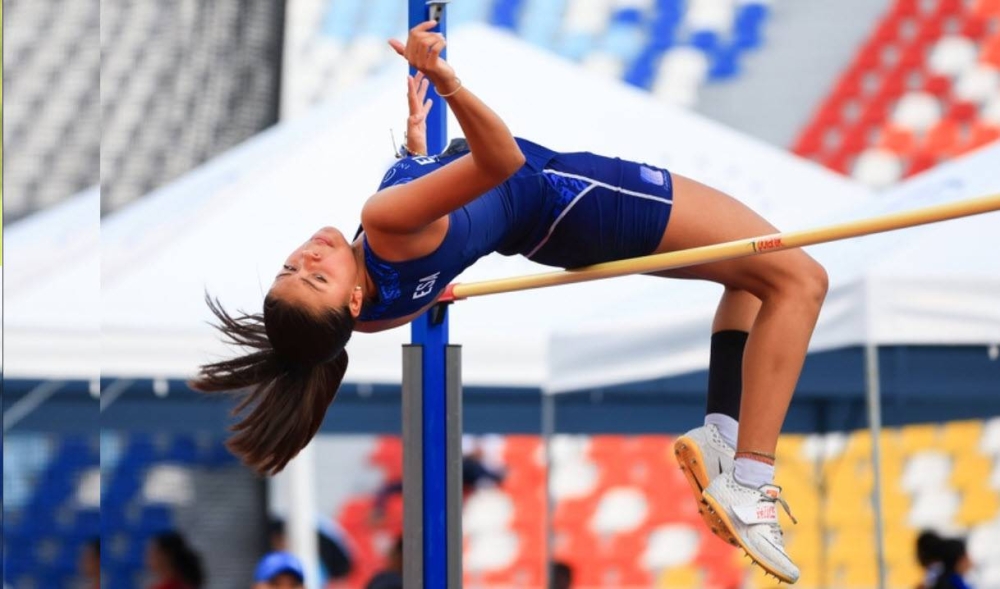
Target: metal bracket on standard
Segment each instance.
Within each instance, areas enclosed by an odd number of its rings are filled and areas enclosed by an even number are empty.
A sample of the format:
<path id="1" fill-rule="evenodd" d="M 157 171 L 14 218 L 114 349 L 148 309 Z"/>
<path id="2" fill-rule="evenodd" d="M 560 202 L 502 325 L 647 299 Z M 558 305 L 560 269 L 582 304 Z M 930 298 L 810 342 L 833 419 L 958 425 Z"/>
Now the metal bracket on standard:
<path id="1" fill-rule="evenodd" d="M 441 16 L 444 11 L 445 5 L 451 1 L 449 0 L 428 0 L 426 3 L 428 9 L 430 20 L 439 21 Z"/>

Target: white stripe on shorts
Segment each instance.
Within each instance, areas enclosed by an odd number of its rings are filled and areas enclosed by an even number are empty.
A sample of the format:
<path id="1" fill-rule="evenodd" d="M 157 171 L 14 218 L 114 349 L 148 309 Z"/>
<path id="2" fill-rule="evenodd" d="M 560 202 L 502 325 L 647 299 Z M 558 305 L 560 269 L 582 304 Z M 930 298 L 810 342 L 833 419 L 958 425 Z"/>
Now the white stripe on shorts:
<path id="1" fill-rule="evenodd" d="M 581 198 L 595 187 L 600 187 L 631 196 L 657 201 L 666 204 L 672 204 L 672 199 L 662 197 L 629 190 L 611 185 L 585 176 L 568 173 L 550 169 L 546 169 L 542 172 L 554 175 L 586 181 L 591 184 L 578 194 L 567 206 L 555 220 L 550 227 L 545 237 L 530 252 L 525 255 L 529 259 L 546 244 L 554 232 L 557 226 L 565 216 Z"/>

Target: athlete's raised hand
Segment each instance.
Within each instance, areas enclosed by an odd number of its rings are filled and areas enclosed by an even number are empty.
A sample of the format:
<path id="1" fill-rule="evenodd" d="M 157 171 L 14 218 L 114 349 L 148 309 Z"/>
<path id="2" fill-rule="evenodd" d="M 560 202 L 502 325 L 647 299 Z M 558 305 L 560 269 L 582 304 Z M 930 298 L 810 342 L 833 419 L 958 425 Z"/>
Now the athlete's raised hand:
<path id="1" fill-rule="evenodd" d="M 409 115 L 407 121 L 407 132 L 406 136 L 407 148 L 410 153 L 427 154 L 426 133 L 426 118 L 432 107 L 433 101 L 426 98 L 429 82 L 422 72 L 418 72 L 415 76 L 408 76 L 408 95 Z"/>
<path id="2" fill-rule="evenodd" d="M 421 72 L 435 85 L 439 92 L 448 93 L 457 82 L 454 71 L 445 60 L 440 58 L 440 54 L 446 46 L 445 37 L 439 33 L 430 32 L 438 23 L 432 20 L 419 24 L 411 29 L 405 45 L 396 39 L 389 40 L 389 44 L 396 52 L 407 60 L 409 64 Z"/>

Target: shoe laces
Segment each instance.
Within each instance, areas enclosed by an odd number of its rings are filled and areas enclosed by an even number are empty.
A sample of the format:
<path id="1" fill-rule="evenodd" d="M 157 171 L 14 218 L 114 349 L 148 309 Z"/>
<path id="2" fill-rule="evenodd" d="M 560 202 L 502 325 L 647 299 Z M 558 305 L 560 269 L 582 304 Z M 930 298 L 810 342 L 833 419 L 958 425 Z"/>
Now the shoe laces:
<path id="1" fill-rule="evenodd" d="M 782 506 L 782 507 L 793 523 L 797 525 L 797 520 L 792 513 L 788 504 L 780 495 L 780 488 L 773 495 L 761 490 L 762 500 L 770 502 L 777 503 Z"/>

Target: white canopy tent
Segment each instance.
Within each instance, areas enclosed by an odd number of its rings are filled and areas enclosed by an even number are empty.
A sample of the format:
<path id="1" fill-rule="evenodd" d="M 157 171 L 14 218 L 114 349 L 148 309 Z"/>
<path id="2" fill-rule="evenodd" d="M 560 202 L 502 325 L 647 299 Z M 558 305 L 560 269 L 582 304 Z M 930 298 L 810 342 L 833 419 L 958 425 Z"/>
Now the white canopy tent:
<path id="1" fill-rule="evenodd" d="M 100 366 L 94 359 L 99 346 L 100 259 L 99 254 L 100 192 L 94 187 L 70 198 L 61 204 L 13 223 L 5 233 L 6 264 L 4 270 L 6 282 L 4 318 L 5 353 L 3 357 L 5 379 L 98 379 Z"/>
<path id="2" fill-rule="evenodd" d="M 272 276 L 287 253 L 322 224 L 336 222 L 345 234 L 353 234 L 361 207 L 392 160 L 387 128 L 400 129 L 405 118 L 404 62 L 338 101 L 301 119 L 277 127 L 106 219 L 102 227 L 102 372 L 107 377 L 182 377 L 191 375 L 201 361 L 226 353 L 207 324 L 210 317 L 202 299 L 205 289 L 230 308 L 258 309 Z M 656 163 L 730 191 L 779 224 L 860 204 L 870 198 L 869 191 L 813 164 L 689 113 L 657 102 L 651 96 L 585 70 L 488 27 L 473 26 L 451 34 L 451 60 L 467 85 L 485 99 L 517 133 L 561 150 L 587 150 Z M 463 380 L 468 385 L 542 387 L 548 374 L 549 334 L 637 298 L 671 300 L 673 289 L 664 281 L 630 278 L 462 302 L 452 310 L 451 340 L 464 345 Z M 346 381 L 358 383 L 398 383 L 401 375 L 399 345 L 409 340 L 408 328 L 372 335 L 356 334 L 349 345 L 352 361 Z M 514 275 L 543 270 L 525 259 L 491 256 L 459 278 L 465 281 Z M 451 120 L 451 135 L 460 134 L 458 124 Z"/>
<path id="3" fill-rule="evenodd" d="M 829 270 L 831 289 L 810 346 L 811 351 L 870 345 L 972 344 L 997 345 L 1000 340 L 1000 213 L 991 214 L 807 248 Z M 656 300 L 636 297 L 623 306 L 624 313 L 613 320 L 591 321 L 553 334 L 552 372 L 547 391 L 556 393 L 666 377 L 707 369 L 709 337 L 714 299 L 664 312 Z M 821 222 L 797 223 L 792 229 L 856 219 L 1000 192 L 1000 176 L 995 166 L 1000 154 L 1000 145 L 995 144 L 915 178 L 848 213 L 826 216 Z"/>

